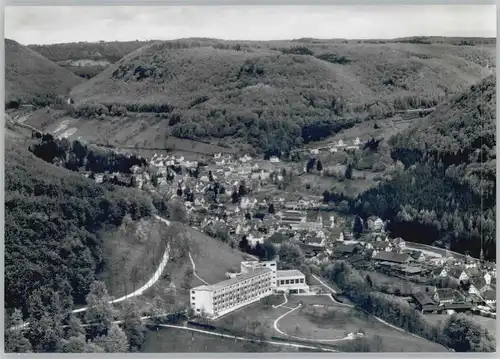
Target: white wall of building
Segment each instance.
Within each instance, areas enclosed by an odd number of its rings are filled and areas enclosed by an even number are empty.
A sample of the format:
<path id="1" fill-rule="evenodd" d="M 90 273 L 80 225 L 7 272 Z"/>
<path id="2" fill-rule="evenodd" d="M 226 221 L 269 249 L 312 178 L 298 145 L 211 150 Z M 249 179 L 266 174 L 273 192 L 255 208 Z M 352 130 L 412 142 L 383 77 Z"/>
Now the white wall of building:
<path id="1" fill-rule="evenodd" d="M 190 296 L 191 308 L 199 315 L 203 313 L 209 317 L 216 318 L 231 312 L 261 299 L 272 294 L 273 292 L 272 284 L 274 271 L 268 269 L 266 270 L 258 269 L 258 272 L 252 275 L 253 271 L 241 275 L 235 279 L 226 281 L 210 286 L 202 286 L 191 289 Z"/>
<path id="2" fill-rule="evenodd" d="M 291 270 L 287 271 L 278 271 L 276 279 L 277 282 L 276 291 L 283 291 L 288 292 L 290 291 L 307 292 L 309 291 L 309 287 L 306 282 L 305 275 L 297 270 Z"/>
<path id="3" fill-rule="evenodd" d="M 198 315 L 205 313 L 209 315 L 213 315 L 213 307 L 212 294 L 212 290 L 207 287 L 206 285 L 204 289 L 200 287 L 191 289 L 190 294 L 190 305 L 194 312 Z"/>

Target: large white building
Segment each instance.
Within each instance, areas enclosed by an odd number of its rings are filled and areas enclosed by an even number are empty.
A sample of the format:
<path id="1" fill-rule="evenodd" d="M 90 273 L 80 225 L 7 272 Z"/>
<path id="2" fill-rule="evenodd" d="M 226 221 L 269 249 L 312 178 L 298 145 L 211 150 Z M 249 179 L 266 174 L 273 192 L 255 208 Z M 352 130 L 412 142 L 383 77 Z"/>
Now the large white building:
<path id="1" fill-rule="evenodd" d="M 309 290 L 304 274 L 297 270 L 277 270 L 277 264 L 275 260 L 272 261 L 242 261 L 240 267 L 240 273 L 236 274 L 231 273 L 227 274 L 232 278 L 213 285 L 205 285 L 192 288 L 190 292 L 190 305 L 196 314 L 200 315 L 204 315 L 211 318 L 216 318 L 259 300 L 274 293 L 288 293 L 292 294 L 307 293 Z"/>
<path id="2" fill-rule="evenodd" d="M 218 317 L 257 301 L 273 293 L 272 286 L 272 270 L 268 268 L 258 268 L 254 270 L 240 275 L 235 278 L 226 280 L 213 285 L 205 285 L 192 288 L 190 292 L 190 305 L 196 314 L 214 318 Z"/>

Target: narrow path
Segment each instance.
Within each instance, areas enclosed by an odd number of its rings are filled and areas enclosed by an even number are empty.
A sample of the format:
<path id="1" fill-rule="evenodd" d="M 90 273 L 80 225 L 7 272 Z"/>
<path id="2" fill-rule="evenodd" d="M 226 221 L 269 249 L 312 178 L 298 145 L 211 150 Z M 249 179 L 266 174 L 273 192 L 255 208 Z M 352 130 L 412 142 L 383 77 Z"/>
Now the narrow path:
<path id="1" fill-rule="evenodd" d="M 208 283 L 200 277 L 198 275 L 196 272 L 196 268 L 195 263 L 190 252 L 188 253 L 193 269 L 193 273 L 195 277 L 206 285 L 211 285 Z"/>
<path id="2" fill-rule="evenodd" d="M 279 321 L 286 316 L 291 313 L 295 311 L 301 307 L 301 304 L 299 304 L 294 308 L 292 308 L 288 311 L 280 316 L 274 321 L 273 325 L 275 330 L 282 335 L 293 339 L 314 342 L 336 342 L 346 340 L 351 340 L 354 338 L 351 336 L 347 336 L 342 338 L 330 339 L 313 339 L 301 337 L 293 336 L 286 333 L 279 329 L 278 324 Z"/>
<path id="3" fill-rule="evenodd" d="M 163 324 L 159 324 L 160 327 L 165 327 L 178 329 L 191 331 L 210 335 L 220 337 L 228 338 L 237 340 L 248 341 L 254 341 L 256 340 L 243 337 L 230 335 L 226 334 L 216 333 L 209 331 L 186 327 L 187 326 L 182 326 Z M 339 352 L 332 349 L 322 348 L 300 344 L 278 342 L 274 341 L 262 340 L 261 342 L 273 345 L 292 347 L 299 348 L 319 350 L 323 351 L 332 352 Z"/>
<path id="4" fill-rule="evenodd" d="M 286 303 L 287 305 L 288 299 L 286 295 L 286 293 L 282 294 L 284 295 L 284 302 L 278 305 L 274 305 L 271 307 L 276 308 L 278 308 L 285 305 Z"/>
<path id="5" fill-rule="evenodd" d="M 165 251 L 157 269 L 153 275 L 148 282 L 138 289 L 133 292 L 119 298 L 111 300 L 109 303 L 112 304 L 124 301 L 133 297 L 140 296 L 145 291 L 151 287 L 160 279 L 161 275 L 167 264 L 169 259 L 170 245 L 171 244 L 167 244 Z M 157 215 L 154 215 L 155 218 L 161 221 L 167 225 L 171 225 L 171 222 Z M 89 307 L 85 307 L 73 310 L 72 309 L 71 313 L 80 313 L 86 311 Z M 24 329 L 29 326 L 29 322 L 25 322 L 21 327 L 17 329 Z M 8 329 L 15 329 L 17 328 L 12 327 Z"/>

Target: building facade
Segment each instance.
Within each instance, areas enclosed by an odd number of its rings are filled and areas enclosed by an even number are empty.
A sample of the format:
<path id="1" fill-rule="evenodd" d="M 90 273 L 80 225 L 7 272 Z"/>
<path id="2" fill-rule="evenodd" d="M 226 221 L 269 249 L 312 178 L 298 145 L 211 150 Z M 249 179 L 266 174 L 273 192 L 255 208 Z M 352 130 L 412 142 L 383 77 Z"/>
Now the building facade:
<path id="1" fill-rule="evenodd" d="M 206 315 L 207 317 L 216 318 L 240 308 L 257 301 L 273 293 L 272 282 L 272 275 L 273 271 L 269 268 L 258 268 L 242 274 L 233 279 L 229 279 L 214 285 L 205 285 L 192 288 L 190 292 L 190 306 L 197 315 Z"/>
<path id="2" fill-rule="evenodd" d="M 292 294 L 306 293 L 309 292 L 309 287 L 306 282 L 305 275 L 297 270 L 281 270 L 277 271 L 276 282 L 276 292 L 284 292 Z"/>

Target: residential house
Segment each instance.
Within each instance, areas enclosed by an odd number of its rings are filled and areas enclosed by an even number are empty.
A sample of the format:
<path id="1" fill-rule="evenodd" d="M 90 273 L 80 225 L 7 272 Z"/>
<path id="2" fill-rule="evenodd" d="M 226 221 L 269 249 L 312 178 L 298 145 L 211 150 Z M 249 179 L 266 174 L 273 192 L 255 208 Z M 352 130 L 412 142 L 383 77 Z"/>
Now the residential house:
<path id="1" fill-rule="evenodd" d="M 269 159 L 270 162 L 273 163 L 279 163 L 280 161 L 280 159 L 276 156 L 271 156 Z"/>
<path id="2" fill-rule="evenodd" d="M 458 279 L 458 281 L 460 281 L 464 282 L 470 279 L 466 272 L 462 269 L 458 267 L 453 267 L 448 270 L 448 276 Z"/>
<path id="3" fill-rule="evenodd" d="M 496 291 L 492 290 L 487 290 L 483 295 L 483 297 L 486 303 L 491 306 L 496 306 Z"/>
<path id="4" fill-rule="evenodd" d="M 264 240 L 264 236 L 260 233 L 256 231 L 253 231 L 247 235 L 247 239 L 249 243 L 252 247 L 256 246 L 257 243 L 263 244 Z"/>
<path id="5" fill-rule="evenodd" d="M 374 242 L 370 244 L 376 253 L 385 251 L 386 252 L 390 252 L 392 251 L 392 247 L 390 243 L 384 242 Z"/>
<path id="6" fill-rule="evenodd" d="M 434 275 L 438 277 L 443 277 L 443 278 L 448 276 L 448 273 L 446 268 L 437 268 L 433 270 Z"/>
<path id="7" fill-rule="evenodd" d="M 365 262 L 365 257 L 363 255 L 357 254 L 358 255 L 354 255 L 347 258 L 347 262 L 349 262 L 351 264 L 362 264 L 360 263 Z"/>
<path id="8" fill-rule="evenodd" d="M 246 163 L 252 160 L 252 157 L 246 154 L 242 157 L 239 158 L 240 162 L 245 163 Z"/>
<path id="9" fill-rule="evenodd" d="M 400 237 L 396 238 L 391 241 L 394 247 L 401 251 L 402 249 L 403 251 L 406 247 L 405 241 Z"/>
<path id="10" fill-rule="evenodd" d="M 356 254 L 360 249 L 360 247 L 353 244 L 348 245 L 342 244 L 338 244 L 340 245 L 336 245 L 333 249 L 333 252 L 338 256 L 343 256 Z"/>
<path id="11" fill-rule="evenodd" d="M 425 255 L 420 251 L 412 251 L 411 255 L 412 259 L 418 262 L 424 262 L 426 259 Z"/>
<path id="12" fill-rule="evenodd" d="M 330 153 L 334 153 L 338 152 L 338 149 L 335 147 L 331 147 L 329 150 Z"/>
<path id="13" fill-rule="evenodd" d="M 347 145 L 340 139 L 335 145 L 337 148 L 344 147 Z"/>
<path id="14" fill-rule="evenodd" d="M 130 168 L 130 172 L 133 174 L 137 174 L 141 171 L 141 167 L 137 165 L 135 165 Z"/>
<path id="15" fill-rule="evenodd" d="M 353 142 L 354 146 L 358 146 L 362 143 L 361 142 L 359 138 L 360 137 L 356 137 L 356 138 Z"/>
<path id="16" fill-rule="evenodd" d="M 214 153 L 214 159 L 220 159 L 221 157 L 221 153 Z"/>
<path id="17" fill-rule="evenodd" d="M 437 306 L 436 302 L 429 297 L 426 293 L 422 292 L 417 292 L 411 295 L 416 303 L 417 309 L 421 311 L 422 313 L 434 311 L 438 309 Z"/>
<path id="18" fill-rule="evenodd" d="M 455 298 L 454 289 L 448 288 L 439 288 L 434 295 L 433 300 L 441 306 L 448 304 L 451 304 L 455 302 Z"/>
<path id="19" fill-rule="evenodd" d="M 486 272 L 483 277 L 486 283 L 489 285 L 491 284 L 492 276 L 489 272 Z"/>
<path id="20" fill-rule="evenodd" d="M 487 291 L 492 289 L 486 282 L 483 277 L 473 277 L 469 282 L 469 291 L 467 291 L 471 294 L 476 294 L 480 296 Z"/>
<path id="21" fill-rule="evenodd" d="M 432 257 L 427 260 L 429 264 L 436 266 L 440 266 L 444 265 L 445 261 L 444 258 L 440 257 Z"/>
<path id="22" fill-rule="evenodd" d="M 320 154 L 319 153 L 319 149 L 315 149 L 317 148 L 313 149 L 310 149 L 310 153 L 314 155 Z"/>
<path id="23" fill-rule="evenodd" d="M 342 231 L 341 231 L 338 238 L 337 239 L 338 242 L 343 242 L 344 240 L 344 235 Z"/>
<path id="24" fill-rule="evenodd" d="M 385 251 L 381 251 L 376 254 L 372 257 L 375 260 L 379 261 L 383 261 L 392 263 L 405 264 L 409 262 L 410 261 L 410 257 L 408 254 L 404 253 L 389 252 Z"/>
<path id="25" fill-rule="evenodd" d="M 324 229 L 331 229 L 335 228 L 335 217 L 332 215 L 327 215 L 329 216 L 325 219 L 323 216 L 321 219 L 322 224 Z"/>
<path id="26" fill-rule="evenodd" d="M 476 268 L 478 267 L 478 260 L 474 258 L 473 259 L 470 255 L 466 255 L 464 267 L 467 269 Z"/>
<path id="27" fill-rule="evenodd" d="M 99 173 L 97 174 L 95 174 L 95 179 L 96 183 L 103 183 L 104 179 L 104 175 Z M 142 183 L 141 186 L 142 188 Z"/>
<path id="28" fill-rule="evenodd" d="M 376 231 L 381 231 L 384 227 L 384 222 L 378 217 L 372 216 L 367 219 L 367 225 L 369 230 Z"/>

